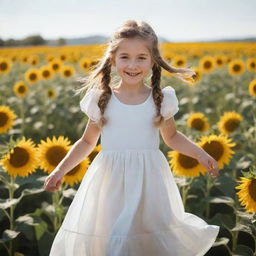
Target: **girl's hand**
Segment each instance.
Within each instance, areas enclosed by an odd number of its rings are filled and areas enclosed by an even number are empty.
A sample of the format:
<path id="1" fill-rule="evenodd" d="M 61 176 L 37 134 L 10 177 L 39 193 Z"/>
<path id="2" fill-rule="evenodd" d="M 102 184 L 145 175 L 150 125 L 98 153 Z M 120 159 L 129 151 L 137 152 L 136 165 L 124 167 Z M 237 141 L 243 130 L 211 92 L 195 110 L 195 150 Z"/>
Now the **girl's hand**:
<path id="1" fill-rule="evenodd" d="M 209 174 L 214 178 L 217 178 L 215 177 L 219 176 L 219 171 L 218 162 L 212 157 L 209 154 L 205 153 L 206 154 L 199 155 L 198 159 L 197 157 L 198 162 L 204 166 Z"/>
<path id="2" fill-rule="evenodd" d="M 56 171 L 56 169 L 46 177 L 44 184 L 44 190 L 48 191 L 53 192 L 58 189 L 62 182 L 62 180 L 63 176 L 64 176 L 62 171 L 58 169 Z"/>

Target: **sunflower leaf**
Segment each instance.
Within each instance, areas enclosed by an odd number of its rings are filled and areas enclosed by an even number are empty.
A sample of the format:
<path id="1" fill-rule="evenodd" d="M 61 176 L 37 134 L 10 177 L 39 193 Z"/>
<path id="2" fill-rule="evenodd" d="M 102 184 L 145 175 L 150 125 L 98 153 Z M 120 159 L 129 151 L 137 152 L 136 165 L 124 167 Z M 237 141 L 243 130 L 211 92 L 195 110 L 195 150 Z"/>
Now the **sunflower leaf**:
<path id="1" fill-rule="evenodd" d="M 0 239 L 0 243 L 4 243 L 8 241 L 12 240 L 17 237 L 20 232 L 19 232 L 12 230 L 7 229 L 7 230 L 4 231 L 2 237 L 2 239 Z"/>
<path id="2" fill-rule="evenodd" d="M 17 204 L 21 199 L 20 198 L 16 199 L 18 198 L 11 199 L 7 198 L 9 199 L 0 199 L 0 209 L 6 209 L 11 207 L 12 206 Z"/>
<path id="3" fill-rule="evenodd" d="M 210 203 L 221 203 L 232 204 L 233 206 L 234 202 L 233 198 L 226 196 L 220 196 L 216 197 L 209 197 L 205 198 L 206 201 Z"/>

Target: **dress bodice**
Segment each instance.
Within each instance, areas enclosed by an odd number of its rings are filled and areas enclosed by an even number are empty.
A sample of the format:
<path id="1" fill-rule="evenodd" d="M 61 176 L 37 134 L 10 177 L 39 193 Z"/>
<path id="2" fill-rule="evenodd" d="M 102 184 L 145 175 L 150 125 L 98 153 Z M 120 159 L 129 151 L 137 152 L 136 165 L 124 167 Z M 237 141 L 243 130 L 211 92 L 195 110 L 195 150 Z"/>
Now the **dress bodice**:
<path id="1" fill-rule="evenodd" d="M 112 95 L 108 103 L 104 114 L 108 121 L 107 125 L 102 128 L 101 135 L 101 142 L 102 150 L 147 150 L 158 149 L 160 141 L 159 134 L 159 128 L 153 126 L 153 119 L 156 114 L 156 109 L 151 92 L 149 96 L 143 103 L 134 105 L 126 104 L 120 101 L 115 95 L 112 90 Z M 94 121 L 98 121 L 100 117 L 100 111 L 97 104 L 101 91 L 95 88 L 86 93 L 86 94 L 80 102 L 80 106 L 83 112 Z M 164 96 L 161 108 L 161 113 L 165 120 L 175 115 L 179 111 L 178 100 L 176 96 L 175 91 L 170 85 L 162 89 L 162 91 Z"/>

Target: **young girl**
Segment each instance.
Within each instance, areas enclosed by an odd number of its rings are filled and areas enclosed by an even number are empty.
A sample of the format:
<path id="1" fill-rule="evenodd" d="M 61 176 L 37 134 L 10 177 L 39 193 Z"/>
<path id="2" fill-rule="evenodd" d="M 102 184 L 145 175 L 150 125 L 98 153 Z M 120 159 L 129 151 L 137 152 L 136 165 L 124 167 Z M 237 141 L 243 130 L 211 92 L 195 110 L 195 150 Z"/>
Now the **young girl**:
<path id="1" fill-rule="evenodd" d="M 175 90 L 170 86 L 161 89 L 160 82 L 162 68 L 178 76 L 182 80 L 193 77 L 196 73 L 189 69 L 171 67 L 162 58 L 159 51 L 157 37 L 151 26 L 146 23 L 129 20 L 122 25 L 114 34 L 109 43 L 104 56 L 93 71 L 84 87 L 88 90 L 80 102 L 81 109 L 89 118 L 88 122 L 83 135 L 73 146 L 69 152 L 56 168 L 45 180 L 45 191 L 55 191 L 61 183 L 63 176 L 76 166 L 94 149 L 100 136 L 102 149 L 96 156 L 90 165 L 70 206 L 63 222 L 55 238 L 50 251 L 50 256 L 190 256 L 203 256 L 213 244 L 219 232 L 219 226 L 209 225 L 202 219 L 195 215 L 185 212 L 180 194 L 169 165 L 164 155 L 159 148 L 159 130 L 166 145 L 175 150 L 198 160 L 214 178 L 218 175 L 218 164 L 212 157 L 176 129 L 174 118 L 179 109 Z M 119 79 L 118 83 L 111 83 L 112 76 L 111 71 L 112 67 Z M 151 78 L 150 86 L 145 83 L 146 78 Z"/>

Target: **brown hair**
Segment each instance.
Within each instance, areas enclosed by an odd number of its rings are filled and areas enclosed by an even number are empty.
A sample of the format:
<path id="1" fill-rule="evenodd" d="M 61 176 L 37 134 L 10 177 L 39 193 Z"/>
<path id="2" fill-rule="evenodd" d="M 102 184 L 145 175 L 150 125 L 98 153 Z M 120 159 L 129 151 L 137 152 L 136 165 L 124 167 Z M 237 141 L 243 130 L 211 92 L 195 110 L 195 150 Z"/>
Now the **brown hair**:
<path id="1" fill-rule="evenodd" d="M 151 80 L 152 94 L 156 109 L 156 115 L 154 119 L 154 126 L 158 127 L 164 119 L 160 112 L 163 95 L 160 84 L 161 80 L 161 72 L 162 68 L 175 75 L 178 78 L 185 82 L 189 82 L 184 78 L 194 78 L 196 74 L 192 69 L 184 68 L 176 68 L 169 65 L 161 56 L 158 44 L 158 39 L 154 31 L 150 25 L 143 21 L 128 20 L 118 28 L 109 41 L 104 55 L 97 63 L 88 77 L 78 78 L 78 81 L 83 83 L 82 87 L 76 90 L 77 94 L 85 90 L 90 90 L 92 87 L 101 89 L 102 92 L 99 98 L 98 105 L 101 113 L 101 117 L 98 123 L 99 127 L 101 127 L 107 123 L 104 113 L 112 93 L 110 85 L 111 80 L 112 79 L 111 70 L 115 54 L 121 41 L 127 38 L 139 38 L 144 40 L 147 42 L 148 50 L 150 51 L 153 63 Z"/>

